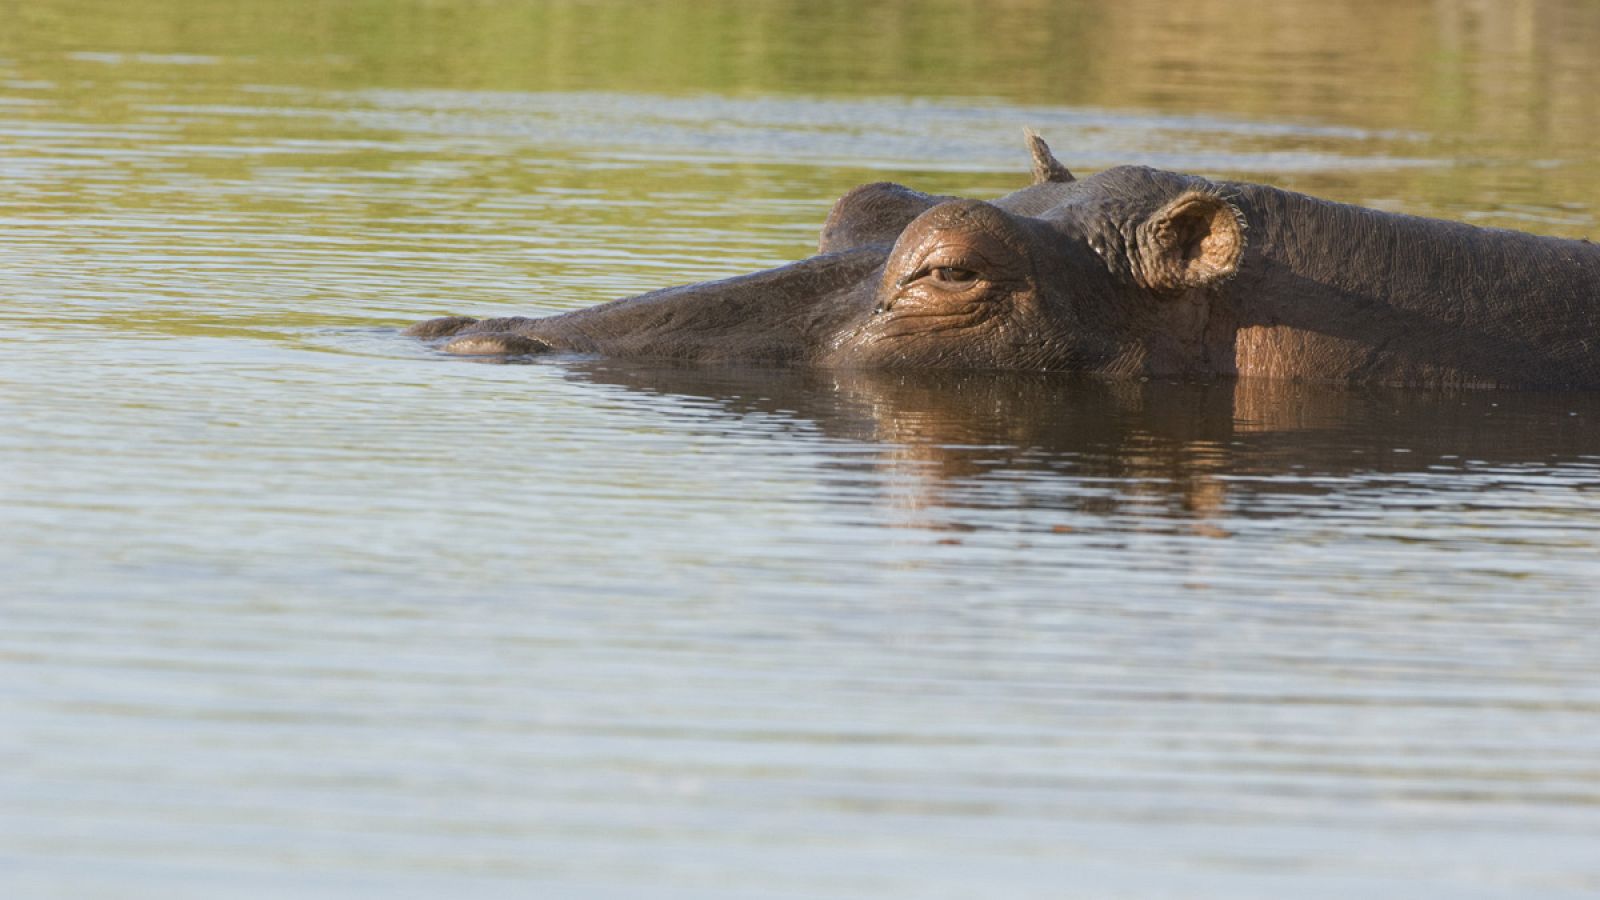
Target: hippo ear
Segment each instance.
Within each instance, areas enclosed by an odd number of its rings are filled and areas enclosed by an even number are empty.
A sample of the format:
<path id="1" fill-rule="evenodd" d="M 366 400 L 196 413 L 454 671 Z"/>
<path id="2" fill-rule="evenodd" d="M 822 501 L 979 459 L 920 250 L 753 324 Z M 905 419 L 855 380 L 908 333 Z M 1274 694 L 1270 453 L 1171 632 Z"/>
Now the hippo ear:
<path id="1" fill-rule="evenodd" d="M 1225 199 L 1203 191 L 1190 189 L 1152 215 L 1140 228 L 1139 277 L 1146 287 L 1159 292 L 1170 293 L 1211 286 L 1225 281 L 1236 273 L 1243 255 L 1245 239 L 1242 213 Z"/>
<path id="2" fill-rule="evenodd" d="M 1054 157 L 1049 147 L 1040 135 L 1031 129 L 1026 129 L 1025 136 L 1032 158 L 1033 168 L 1033 179 L 1035 184 L 1050 182 L 1066 183 L 1076 181 L 1070 171 Z"/>

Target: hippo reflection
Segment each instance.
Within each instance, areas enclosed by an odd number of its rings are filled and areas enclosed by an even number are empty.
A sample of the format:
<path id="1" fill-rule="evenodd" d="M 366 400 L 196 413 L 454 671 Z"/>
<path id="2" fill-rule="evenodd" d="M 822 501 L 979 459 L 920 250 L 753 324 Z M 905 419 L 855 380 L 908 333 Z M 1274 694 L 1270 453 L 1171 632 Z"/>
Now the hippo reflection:
<path id="1" fill-rule="evenodd" d="M 685 413 L 697 428 L 707 426 L 707 408 L 722 409 L 741 430 L 753 419 L 799 443 L 816 438 L 877 449 L 875 454 L 840 454 L 834 465 L 897 472 L 901 504 L 947 513 L 953 508 L 1043 506 L 1082 513 L 1116 515 L 1138 502 L 1138 517 L 1165 516 L 1177 522 L 1201 521 L 1228 505 L 1235 516 L 1272 515 L 1296 508 L 1285 497 L 1315 498 L 1369 484 L 1436 483 L 1485 470 L 1563 472 L 1564 483 L 1600 484 L 1600 392 L 1425 391 L 1377 386 L 1302 384 L 1259 378 L 1185 381 L 1106 379 L 1064 373 L 849 370 L 693 366 L 598 359 L 574 361 L 565 370 L 575 382 L 625 387 L 641 410 L 669 417 Z"/>
<path id="2" fill-rule="evenodd" d="M 823 227 L 817 256 L 765 272 L 654 292 L 546 318 L 435 318 L 408 330 L 458 354 L 523 354 L 556 351 L 639 359 L 797 365 L 829 369 L 1063 370 L 1115 376 L 1255 376 L 1415 385 L 1600 386 L 1600 249 L 1585 241 L 1564 240 L 1347 206 L 1256 184 L 1217 181 L 1129 165 L 1076 180 L 1033 135 L 1034 184 L 991 202 L 925 194 L 881 182 L 856 188 L 837 201 Z"/>

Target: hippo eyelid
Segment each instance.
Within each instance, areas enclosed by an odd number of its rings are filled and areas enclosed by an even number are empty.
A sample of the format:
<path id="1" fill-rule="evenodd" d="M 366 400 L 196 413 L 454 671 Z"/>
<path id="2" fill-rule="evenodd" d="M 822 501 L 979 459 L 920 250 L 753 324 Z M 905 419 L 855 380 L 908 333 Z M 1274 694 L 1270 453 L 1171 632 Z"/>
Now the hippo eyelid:
<path id="1" fill-rule="evenodd" d="M 956 266 L 937 266 L 929 269 L 929 274 L 934 280 L 945 283 L 960 283 L 978 281 L 982 276 L 977 270 Z"/>
<path id="2" fill-rule="evenodd" d="M 993 268 L 984 255 L 969 247 L 954 249 L 947 247 L 940 247 L 926 254 L 919 265 L 915 266 L 909 273 L 895 282 L 896 289 L 902 289 L 919 280 L 933 276 L 941 270 L 953 270 L 969 273 L 973 276 L 970 280 L 983 280 Z"/>
<path id="3" fill-rule="evenodd" d="M 905 276 L 895 282 L 896 289 L 903 289 L 913 283 L 930 278 L 943 283 L 952 281 L 975 282 L 983 279 L 983 275 L 978 268 L 970 266 L 938 265 L 924 265 Z M 966 273 L 972 277 L 964 279 L 946 279 L 937 277 L 940 271 L 956 271 Z"/>

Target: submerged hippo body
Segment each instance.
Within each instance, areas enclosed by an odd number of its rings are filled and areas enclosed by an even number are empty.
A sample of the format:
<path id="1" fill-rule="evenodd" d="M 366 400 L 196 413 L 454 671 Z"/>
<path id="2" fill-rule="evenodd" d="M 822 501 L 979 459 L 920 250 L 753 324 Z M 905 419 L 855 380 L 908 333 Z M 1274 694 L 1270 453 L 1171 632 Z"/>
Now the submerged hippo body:
<path id="1" fill-rule="evenodd" d="M 838 200 L 824 225 L 817 256 L 757 274 L 663 290 L 546 318 L 434 319 L 407 330 L 460 354 L 524 354 L 550 351 L 710 363 L 794 364 L 834 368 L 916 368 L 1086 371 L 1114 376 L 1251 376 L 1421 385 L 1600 386 L 1600 246 L 1352 207 L 1256 184 L 1214 181 L 1141 167 L 1119 167 L 1077 181 L 1032 137 L 1035 184 L 992 202 L 926 195 L 889 183 L 862 186 Z"/>

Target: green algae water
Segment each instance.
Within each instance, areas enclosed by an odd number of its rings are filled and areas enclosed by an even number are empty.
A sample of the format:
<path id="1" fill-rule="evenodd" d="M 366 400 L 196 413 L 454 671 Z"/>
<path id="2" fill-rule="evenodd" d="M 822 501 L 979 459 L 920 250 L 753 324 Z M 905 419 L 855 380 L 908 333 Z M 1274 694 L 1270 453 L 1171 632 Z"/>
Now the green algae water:
<path id="1" fill-rule="evenodd" d="M 527 897 L 1565 898 L 1600 890 L 1600 393 L 1413 391 L 1257 383 L 1118 383 L 1040 375 L 889 375 L 677 368 L 570 359 L 508 365 L 442 358 L 397 333 L 425 316 L 546 313 L 805 256 L 833 199 L 867 180 L 984 197 L 1026 181 L 1022 128 L 1037 127 L 1075 171 L 1131 162 L 1270 183 L 1369 206 L 1577 238 L 1600 236 L 1600 6 L 1576 0 L 1411 3 L 663 2 L 464 0 L 0 0 L 0 895 L 10 898 Z"/>

